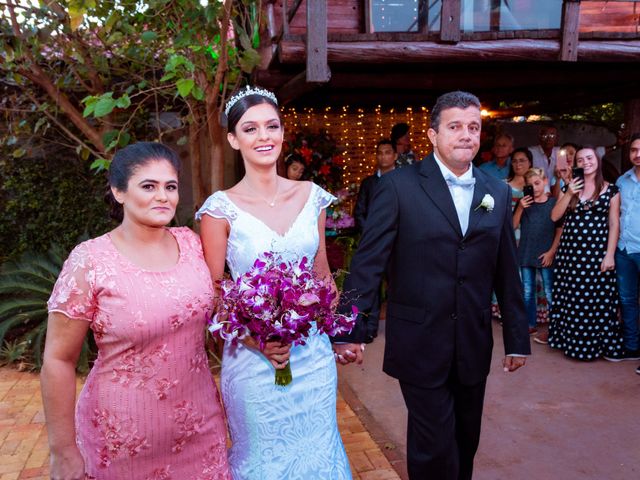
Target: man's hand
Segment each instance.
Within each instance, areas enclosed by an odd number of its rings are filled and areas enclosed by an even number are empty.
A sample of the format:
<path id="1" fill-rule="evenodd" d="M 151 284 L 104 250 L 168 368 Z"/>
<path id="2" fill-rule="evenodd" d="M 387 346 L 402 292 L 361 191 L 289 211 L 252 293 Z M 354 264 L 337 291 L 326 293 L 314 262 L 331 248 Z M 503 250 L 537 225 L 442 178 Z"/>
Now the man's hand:
<path id="1" fill-rule="evenodd" d="M 344 365 L 351 363 L 361 364 L 363 361 L 364 344 L 359 344 L 347 343 L 345 344 L 333 344 L 334 353 L 336 360 L 339 364 Z"/>
<path id="2" fill-rule="evenodd" d="M 506 372 L 512 372 L 525 365 L 526 361 L 526 357 L 507 355 L 503 361 L 503 370 Z"/>

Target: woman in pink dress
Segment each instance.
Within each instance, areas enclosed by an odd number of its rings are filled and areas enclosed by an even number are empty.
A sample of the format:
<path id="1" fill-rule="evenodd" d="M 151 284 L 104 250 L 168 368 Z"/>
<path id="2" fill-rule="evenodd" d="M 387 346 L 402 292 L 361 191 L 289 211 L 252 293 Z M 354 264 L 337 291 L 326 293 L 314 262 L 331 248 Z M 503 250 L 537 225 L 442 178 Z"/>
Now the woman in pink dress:
<path id="1" fill-rule="evenodd" d="M 218 393 L 208 365 L 204 342 L 205 325 L 212 304 L 213 288 L 198 236 L 187 228 L 167 228 L 177 207 L 179 159 L 173 151 L 158 143 L 137 143 L 118 152 L 111 165 L 109 175 L 114 217 L 121 221 L 120 225 L 107 234 L 80 244 L 73 250 L 64 265 L 48 303 L 49 319 L 41 382 L 51 453 L 51 479 L 206 479 L 229 480 L 226 446 L 226 430 Z M 88 328 L 93 331 L 98 348 L 98 356 L 74 408 L 76 389 L 75 366 Z"/>

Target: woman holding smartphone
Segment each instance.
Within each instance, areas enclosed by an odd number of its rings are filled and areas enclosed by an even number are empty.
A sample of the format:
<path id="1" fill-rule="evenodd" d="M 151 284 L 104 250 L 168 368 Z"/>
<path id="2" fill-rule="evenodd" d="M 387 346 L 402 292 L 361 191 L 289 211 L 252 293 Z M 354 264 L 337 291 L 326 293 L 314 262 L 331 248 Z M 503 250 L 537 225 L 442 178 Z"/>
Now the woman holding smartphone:
<path id="1" fill-rule="evenodd" d="M 578 360 L 593 360 L 603 356 L 610 359 L 617 359 L 622 354 L 622 339 L 620 326 L 617 320 L 617 299 L 614 255 L 619 233 L 620 198 L 617 187 L 605 181 L 602 172 L 602 165 L 593 147 L 583 147 L 576 152 L 576 168 L 571 180 L 561 193 L 551 213 L 551 220 L 558 221 L 564 216 L 564 226 L 556 259 L 552 309 L 548 340 L 550 346 L 561 350 L 568 356 Z M 538 337 L 536 341 L 541 344 L 545 339 Z"/>

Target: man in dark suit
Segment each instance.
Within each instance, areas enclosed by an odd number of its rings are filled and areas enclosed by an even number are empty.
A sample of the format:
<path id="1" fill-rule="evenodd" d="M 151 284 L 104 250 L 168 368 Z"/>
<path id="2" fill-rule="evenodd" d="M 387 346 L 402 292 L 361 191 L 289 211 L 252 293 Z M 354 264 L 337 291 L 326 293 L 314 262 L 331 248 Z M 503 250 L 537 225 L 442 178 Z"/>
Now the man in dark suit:
<path id="1" fill-rule="evenodd" d="M 395 164 L 397 157 L 396 149 L 391 140 L 387 139 L 381 139 L 376 146 L 376 172 L 363 180 L 360 186 L 354 212 L 354 216 L 356 227 L 361 233 L 369 211 L 369 205 L 378 184 L 382 176 L 390 172 L 395 168 Z M 370 311 L 366 322 L 367 328 L 365 343 L 370 343 L 377 336 L 379 322 L 381 297 L 379 293 Z"/>
<path id="2" fill-rule="evenodd" d="M 354 217 L 356 225 L 359 231 L 362 231 L 368 212 L 369 205 L 376 187 L 382 175 L 394 170 L 397 157 L 396 149 L 391 140 L 387 139 L 381 139 L 376 146 L 376 172 L 373 174 L 363 179 L 360 186 L 354 212 Z"/>
<path id="3" fill-rule="evenodd" d="M 450 92 L 439 97 L 431 113 L 431 127 L 427 133 L 435 151 L 421 162 L 392 172 L 381 179 L 373 199 L 359 248 L 353 258 L 344 290 L 364 314 L 371 309 L 380 279 L 386 269 L 389 280 L 384 371 L 399 380 L 409 415 L 407 445 L 408 469 L 411 480 L 446 480 L 471 479 L 474 456 L 478 446 L 486 380 L 489 371 L 493 344 L 490 307 L 492 289 L 496 292 L 503 316 L 503 333 L 506 356 L 503 363 L 505 371 L 514 371 L 523 365 L 530 351 L 528 330 L 517 263 L 512 221 L 510 187 L 470 165 L 479 147 L 481 124 L 479 99 L 467 92 Z M 366 315 L 362 315 L 350 336 L 333 339 L 338 362 L 362 361 L 362 349 L 354 345 L 363 341 L 366 330 Z M 350 305 L 343 304 L 340 308 L 348 312 Z"/>

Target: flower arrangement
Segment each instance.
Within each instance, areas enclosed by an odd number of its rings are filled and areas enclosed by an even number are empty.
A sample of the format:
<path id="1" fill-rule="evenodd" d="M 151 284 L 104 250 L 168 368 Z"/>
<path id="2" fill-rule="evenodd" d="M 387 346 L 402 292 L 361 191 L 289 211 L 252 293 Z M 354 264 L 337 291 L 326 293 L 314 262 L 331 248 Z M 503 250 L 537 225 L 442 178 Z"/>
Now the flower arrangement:
<path id="1" fill-rule="evenodd" d="M 355 323 L 357 310 L 350 315 L 336 314 L 333 306 L 336 302 L 338 294 L 330 281 L 321 280 L 314 276 L 306 256 L 296 262 L 288 262 L 271 253 L 263 253 L 246 273 L 234 280 L 226 279 L 220 282 L 222 293 L 221 300 L 211 321 L 209 330 L 226 340 L 236 343 L 248 336 L 253 337 L 263 349 L 268 341 L 279 341 L 286 344 L 304 345 L 306 338 L 315 333 L 323 333 L 333 336 L 351 331 Z M 292 382 L 290 363 L 284 368 L 275 372 L 275 385 L 285 386 Z"/>
<path id="2" fill-rule="evenodd" d="M 304 159 L 306 167 L 306 178 L 330 191 L 335 191 L 342 187 L 342 169 L 344 162 L 342 155 L 343 151 L 339 148 L 334 138 L 326 130 L 320 130 L 316 133 L 306 129 L 294 133 L 290 139 L 285 142 L 284 149 L 285 156 L 291 153 L 297 153 Z"/>
<path id="3" fill-rule="evenodd" d="M 330 206 L 327 211 L 326 224 L 327 229 L 341 230 L 342 229 L 351 228 L 355 226 L 355 220 L 350 213 L 352 206 L 352 201 L 355 196 L 355 185 L 352 185 L 347 188 L 341 188 L 334 193 L 336 199 Z"/>

